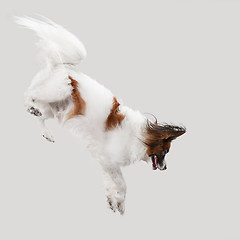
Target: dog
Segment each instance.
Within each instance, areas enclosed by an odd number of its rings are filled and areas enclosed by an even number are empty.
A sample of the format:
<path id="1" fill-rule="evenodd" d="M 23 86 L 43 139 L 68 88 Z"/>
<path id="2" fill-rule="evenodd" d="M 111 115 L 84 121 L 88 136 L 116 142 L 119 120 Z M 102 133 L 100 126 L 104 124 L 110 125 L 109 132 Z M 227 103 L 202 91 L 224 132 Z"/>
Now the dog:
<path id="1" fill-rule="evenodd" d="M 126 184 L 120 168 L 140 160 L 152 163 L 153 170 L 163 170 L 167 169 L 165 155 L 169 152 L 170 146 L 172 141 L 186 132 L 186 127 L 167 124 L 161 124 L 156 121 L 149 121 L 143 114 L 119 103 L 117 97 L 110 91 L 96 81 L 81 72 L 79 66 L 81 61 L 85 59 L 87 54 L 84 45 L 71 33 L 61 26 L 46 18 L 40 20 L 27 17 L 17 17 L 16 22 L 20 25 L 32 30 L 37 34 L 40 39 L 38 46 L 40 50 L 39 58 L 41 66 L 41 70 L 36 74 L 24 96 L 24 103 L 29 113 L 36 116 L 40 123 L 43 137 L 50 142 L 54 142 L 55 140 L 45 124 L 45 120 L 52 118 L 56 118 L 63 125 L 79 136 L 86 147 L 91 153 L 93 157 L 97 159 L 101 166 L 108 205 L 115 212 L 116 210 L 123 214 L 125 210 Z"/>

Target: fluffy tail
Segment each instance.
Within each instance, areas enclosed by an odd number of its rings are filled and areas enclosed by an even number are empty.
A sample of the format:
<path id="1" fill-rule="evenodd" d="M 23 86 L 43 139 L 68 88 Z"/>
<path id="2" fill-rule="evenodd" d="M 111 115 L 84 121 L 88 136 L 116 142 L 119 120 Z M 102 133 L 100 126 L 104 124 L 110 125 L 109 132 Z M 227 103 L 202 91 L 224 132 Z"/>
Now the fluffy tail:
<path id="1" fill-rule="evenodd" d="M 42 21 L 28 17 L 16 17 L 16 22 L 21 25 L 36 32 L 40 40 L 37 44 L 40 50 L 40 62 L 45 65 L 46 64 L 52 66 L 62 63 L 67 64 L 77 65 L 87 56 L 86 50 L 82 42 L 77 39 L 73 34 L 69 32 L 61 26 L 57 24 L 46 18 Z"/>

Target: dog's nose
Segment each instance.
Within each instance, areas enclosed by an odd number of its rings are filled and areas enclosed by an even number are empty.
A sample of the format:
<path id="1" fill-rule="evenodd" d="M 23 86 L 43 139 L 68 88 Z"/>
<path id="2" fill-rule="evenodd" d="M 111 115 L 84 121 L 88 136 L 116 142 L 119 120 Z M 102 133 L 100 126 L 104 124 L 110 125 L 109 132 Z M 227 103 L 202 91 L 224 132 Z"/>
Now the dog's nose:
<path id="1" fill-rule="evenodd" d="M 166 164 L 162 170 L 166 170 L 167 168 Z"/>

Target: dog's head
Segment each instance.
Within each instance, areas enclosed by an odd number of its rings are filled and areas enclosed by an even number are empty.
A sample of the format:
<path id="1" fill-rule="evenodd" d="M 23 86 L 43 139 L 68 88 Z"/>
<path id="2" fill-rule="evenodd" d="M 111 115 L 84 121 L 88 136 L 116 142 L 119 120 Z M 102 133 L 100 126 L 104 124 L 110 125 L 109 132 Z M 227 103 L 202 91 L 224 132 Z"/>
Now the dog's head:
<path id="1" fill-rule="evenodd" d="M 145 135 L 144 143 L 147 147 L 147 154 L 150 158 L 151 156 L 153 170 L 159 169 L 160 170 L 166 170 L 167 168 L 166 162 L 165 159 L 165 155 L 169 152 L 171 144 L 171 141 L 175 139 L 180 136 L 186 132 L 186 130 L 184 127 L 166 124 L 158 124 L 156 119 L 156 121 L 154 122 L 147 121 Z"/>

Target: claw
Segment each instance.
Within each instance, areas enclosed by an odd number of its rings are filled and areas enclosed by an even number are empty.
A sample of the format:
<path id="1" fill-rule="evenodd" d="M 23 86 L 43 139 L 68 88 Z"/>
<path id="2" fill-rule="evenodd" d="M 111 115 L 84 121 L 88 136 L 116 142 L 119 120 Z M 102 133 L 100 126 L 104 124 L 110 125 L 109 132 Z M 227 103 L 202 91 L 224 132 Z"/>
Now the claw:
<path id="1" fill-rule="evenodd" d="M 119 203 L 118 201 L 117 208 L 118 210 L 121 215 L 123 215 L 125 210 L 124 205 L 124 203 Z"/>
<path id="2" fill-rule="evenodd" d="M 116 211 L 116 208 L 115 208 L 113 203 L 110 197 L 107 197 L 107 201 L 110 209 L 114 212 Z"/>

